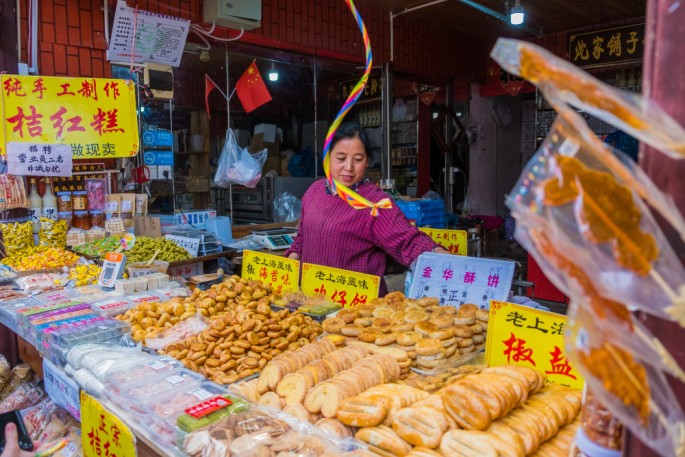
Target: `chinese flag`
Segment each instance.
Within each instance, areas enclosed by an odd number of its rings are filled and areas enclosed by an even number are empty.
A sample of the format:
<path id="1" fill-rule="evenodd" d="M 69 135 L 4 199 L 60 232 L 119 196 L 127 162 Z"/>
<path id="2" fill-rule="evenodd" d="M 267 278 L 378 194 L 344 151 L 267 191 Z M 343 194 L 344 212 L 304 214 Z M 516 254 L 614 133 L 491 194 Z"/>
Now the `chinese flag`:
<path id="1" fill-rule="evenodd" d="M 208 98 L 210 94 L 213 90 L 218 88 L 218 87 L 210 77 L 206 74 L 205 75 L 205 102 L 208 119 L 211 119 L 210 112 L 209 104 L 208 103 Z"/>
<path id="2" fill-rule="evenodd" d="M 247 114 L 272 99 L 265 85 L 256 65 L 256 61 L 253 61 L 237 82 L 235 88 L 238 96 Z"/>

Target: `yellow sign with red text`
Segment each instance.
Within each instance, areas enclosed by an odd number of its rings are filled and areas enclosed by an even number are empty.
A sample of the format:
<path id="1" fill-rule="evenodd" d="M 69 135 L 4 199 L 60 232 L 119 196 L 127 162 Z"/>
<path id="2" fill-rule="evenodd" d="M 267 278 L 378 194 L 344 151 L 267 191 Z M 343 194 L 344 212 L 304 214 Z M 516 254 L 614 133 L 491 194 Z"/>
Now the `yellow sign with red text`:
<path id="1" fill-rule="evenodd" d="M 548 381 L 578 389 L 583 389 L 584 380 L 580 374 L 569 362 L 566 356 L 564 341 L 564 330 L 567 324 L 566 316 L 506 302 L 492 300 L 490 307 L 490 316 L 488 326 L 485 357 L 487 365 L 494 366 L 514 364 L 535 368 L 546 375 Z"/>
<path id="2" fill-rule="evenodd" d="M 135 438 L 127 426 L 117 417 L 105 409 L 97 400 L 81 390 L 80 402 L 81 418 L 81 438 L 84 457 L 121 456 L 136 456 L 136 443 Z"/>
<path id="3" fill-rule="evenodd" d="M 462 230 L 435 229 L 431 228 L 419 228 L 419 230 L 426 233 L 435 241 L 451 253 L 457 255 L 467 255 L 468 242 L 467 239 L 467 232 Z"/>
<path id="4" fill-rule="evenodd" d="M 324 295 L 344 307 L 351 307 L 367 303 L 372 299 L 379 296 L 380 277 L 373 275 L 308 263 L 302 263 L 302 269 L 301 288 L 303 293 L 308 296 Z"/>
<path id="5" fill-rule="evenodd" d="M 73 159 L 128 157 L 135 156 L 139 149 L 139 138 L 136 111 L 136 88 L 132 81 L 116 79 L 9 75 L 0 75 L 1 96 L 0 103 L 4 112 L 0 129 L 0 155 L 6 155 L 8 142 L 40 144 L 67 144 L 71 146 Z"/>
<path id="6" fill-rule="evenodd" d="M 247 250 L 243 251 L 243 260 L 242 277 L 252 280 L 258 280 L 271 286 L 278 295 L 298 290 L 300 261 L 286 258 L 282 256 Z"/>

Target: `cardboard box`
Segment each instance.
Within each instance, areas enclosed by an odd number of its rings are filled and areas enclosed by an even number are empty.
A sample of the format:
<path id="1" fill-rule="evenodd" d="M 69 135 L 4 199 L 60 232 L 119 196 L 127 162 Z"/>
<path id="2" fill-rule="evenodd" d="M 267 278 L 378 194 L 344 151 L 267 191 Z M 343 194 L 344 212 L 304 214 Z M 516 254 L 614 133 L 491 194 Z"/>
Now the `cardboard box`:
<path id="1" fill-rule="evenodd" d="M 278 129 L 276 125 L 272 124 L 268 124 L 262 123 L 264 124 L 259 124 L 254 127 L 254 136 L 262 133 L 263 141 L 267 143 L 274 143 L 277 141 L 277 137 Z"/>
<path id="2" fill-rule="evenodd" d="M 266 160 L 262 172 L 262 176 L 268 172 L 273 170 L 280 174 L 281 168 L 281 160 L 279 156 L 272 157 L 270 155 Z"/>

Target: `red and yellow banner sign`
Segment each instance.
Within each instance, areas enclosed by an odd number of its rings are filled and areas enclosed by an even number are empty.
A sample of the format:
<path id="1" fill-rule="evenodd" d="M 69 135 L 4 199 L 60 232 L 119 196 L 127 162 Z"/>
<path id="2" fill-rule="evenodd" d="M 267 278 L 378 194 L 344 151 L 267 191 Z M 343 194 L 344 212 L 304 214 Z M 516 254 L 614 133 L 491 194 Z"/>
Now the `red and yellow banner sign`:
<path id="1" fill-rule="evenodd" d="M 344 307 L 350 307 L 365 304 L 370 300 L 378 297 L 380 282 L 380 277 L 372 275 L 314 264 L 302 263 L 302 269 L 301 288 L 303 293 L 308 296 L 324 295 Z"/>
<path id="2" fill-rule="evenodd" d="M 136 456 L 136 449 L 135 438 L 127 426 L 117 417 L 104 408 L 97 400 L 81 390 L 81 434 L 83 453 L 84 457 L 123 456 Z"/>
<path id="3" fill-rule="evenodd" d="M 276 293 L 280 295 L 289 292 L 296 291 L 298 287 L 300 262 L 299 261 L 267 253 L 245 250 L 243 253 L 243 267 L 242 276 L 251 280 L 258 280 L 271 286 Z"/>
<path id="4" fill-rule="evenodd" d="M 486 348 L 486 363 L 491 366 L 514 364 L 535 368 L 546 375 L 547 381 L 579 389 L 583 388 L 584 380 L 580 374 L 569 362 L 565 354 L 564 331 L 567 324 L 566 316 L 506 302 L 492 300 L 490 307 L 490 317 L 488 325 Z"/>
<path id="5" fill-rule="evenodd" d="M 463 230 L 434 229 L 432 228 L 419 228 L 419 230 L 427 234 L 436 242 L 442 246 L 451 253 L 457 255 L 467 255 L 468 242 L 467 237 L 467 232 Z"/>
<path id="6" fill-rule="evenodd" d="M 136 90 L 133 81 L 115 79 L 6 75 L 0 75 L 1 94 L 0 101 L 2 125 L 0 129 L 0 155 L 5 155 L 7 142 L 23 142 L 43 144 L 68 144 L 72 147 L 73 159 L 128 157 L 136 155 L 139 149 L 139 137 L 136 116 Z"/>

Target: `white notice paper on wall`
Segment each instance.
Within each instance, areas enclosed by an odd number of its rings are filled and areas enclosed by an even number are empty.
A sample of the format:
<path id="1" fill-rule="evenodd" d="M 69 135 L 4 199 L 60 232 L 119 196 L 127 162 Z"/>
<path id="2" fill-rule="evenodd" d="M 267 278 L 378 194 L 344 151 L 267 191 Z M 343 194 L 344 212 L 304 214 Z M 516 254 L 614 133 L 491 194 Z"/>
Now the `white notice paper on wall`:
<path id="1" fill-rule="evenodd" d="M 458 307 L 466 303 L 473 303 L 484 309 L 489 309 L 490 300 L 506 301 L 509 295 L 514 272 L 515 264 L 511 261 L 443 254 L 425 253 L 418 257 L 409 291 L 409 298 L 439 297 L 441 305 L 450 305 Z"/>
<path id="2" fill-rule="evenodd" d="M 134 52 L 134 63 L 154 62 L 176 67 L 180 65 L 182 55 L 190 25 L 190 21 L 176 17 L 164 15 L 129 7 L 124 0 L 119 0 L 117 4 L 110 42 L 106 57 L 111 61 L 120 61 L 127 62 L 131 61 L 131 56 Z"/>
<path id="3" fill-rule="evenodd" d="M 68 177 L 72 176 L 72 150 L 71 145 L 65 144 L 43 144 L 16 142 L 7 142 L 7 153 L 8 173 L 21 176 L 37 176 Z"/>

